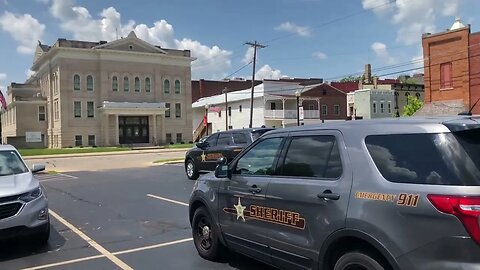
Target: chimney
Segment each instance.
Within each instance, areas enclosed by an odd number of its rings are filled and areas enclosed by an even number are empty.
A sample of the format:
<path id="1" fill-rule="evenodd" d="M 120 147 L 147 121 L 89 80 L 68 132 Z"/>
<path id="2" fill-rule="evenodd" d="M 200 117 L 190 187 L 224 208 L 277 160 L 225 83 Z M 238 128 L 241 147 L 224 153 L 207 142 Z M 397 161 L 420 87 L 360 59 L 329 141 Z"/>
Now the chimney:
<path id="1" fill-rule="evenodd" d="M 366 84 L 370 84 L 372 82 L 371 71 L 371 65 L 369 64 L 367 64 L 365 65 L 364 80 Z"/>

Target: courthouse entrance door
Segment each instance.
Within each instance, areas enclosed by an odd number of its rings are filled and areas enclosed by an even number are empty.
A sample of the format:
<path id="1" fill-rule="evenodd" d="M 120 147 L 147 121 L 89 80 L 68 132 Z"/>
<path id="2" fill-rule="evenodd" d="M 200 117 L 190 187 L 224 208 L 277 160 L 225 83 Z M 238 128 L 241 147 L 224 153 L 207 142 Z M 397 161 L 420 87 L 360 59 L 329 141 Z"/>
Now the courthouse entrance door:
<path id="1" fill-rule="evenodd" d="M 119 116 L 119 143 L 122 144 L 147 143 L 149 143 L 149 129 L 148 116 Z"/>

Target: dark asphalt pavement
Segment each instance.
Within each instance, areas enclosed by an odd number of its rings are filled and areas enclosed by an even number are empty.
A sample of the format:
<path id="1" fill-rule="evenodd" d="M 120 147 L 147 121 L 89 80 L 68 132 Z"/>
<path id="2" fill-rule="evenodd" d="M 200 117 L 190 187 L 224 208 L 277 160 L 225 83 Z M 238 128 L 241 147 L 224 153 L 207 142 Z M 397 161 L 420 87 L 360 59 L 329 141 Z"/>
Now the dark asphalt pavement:
<path id="1" fill-rule="evenodd" d="M 147 193 L 187 204 L 194 182 L 187 179 L 181 165 L 164 165 L 145 168 L 111 170 L 90 172 L 86 171 L 71 172 L 66 175 L 43 175 L 39 177 L 47 191 L 50 209 L 133 269 L 268 269 L 274 269 L 238 254 L 232 253 L 221 262 L 210 262 L 199 257 L 191 240 L 191 230 L 188 218 L 188 206 L 148 197 Z M 107 258 L 64 224 L 51 217 L 52 233 L 47 247 L 37 247 L 27 239 L 20 241 L 0 242 L 0 269 L 120 269 L 111 259 Z M 184 240 L 178 243 L 173 241 Z"/>

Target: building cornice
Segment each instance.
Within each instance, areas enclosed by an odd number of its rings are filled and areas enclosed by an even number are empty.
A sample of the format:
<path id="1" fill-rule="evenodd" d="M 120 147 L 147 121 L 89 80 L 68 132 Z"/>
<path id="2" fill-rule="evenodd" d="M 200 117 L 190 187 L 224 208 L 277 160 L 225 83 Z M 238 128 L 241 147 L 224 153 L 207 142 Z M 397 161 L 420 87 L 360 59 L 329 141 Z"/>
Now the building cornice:
<path id="1" fill-rule="evenodd" d="M 58 58 L 83 59 L 89 59 L 94 60 L 99 59 L 117 61 L 128 61 L 146 63 L 154 63 L 166 65 L 172 65 L 190 67 L 192 62 L 197 58 L 192 57 L 173 55 L 154 53 L 129 51 L 106 49 L 91 49 L 59 47 L 52 47 L 48 52 L 44 54 L 35 62 L 33 64 L 31 70 L 37 71 L 50 60 L 53 62 Z"/>

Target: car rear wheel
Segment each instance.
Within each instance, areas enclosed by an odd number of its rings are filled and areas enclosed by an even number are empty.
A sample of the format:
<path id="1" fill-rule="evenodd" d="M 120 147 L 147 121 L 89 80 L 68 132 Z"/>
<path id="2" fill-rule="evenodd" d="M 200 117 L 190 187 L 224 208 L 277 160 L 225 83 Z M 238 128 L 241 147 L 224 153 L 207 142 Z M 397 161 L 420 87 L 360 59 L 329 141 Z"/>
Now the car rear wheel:
<path id="1" fill-rule="evenodd" d="M 366 254 L 359 252 L 350 252 L 345 254 L 339 258 L 335 265 L 334 270 L 386 270 L 378 261 Z"/>
<path id="2" fill-rule="evenodd" d="M 225 247 L 220 243 L 218 233 L 213 225 L 213 221 L 205 207 L 199 207 L 195 212 L 193 218 L 192 227 L 192 231 L 194 243 L 197 250 L 200 256 L 205 259 L 214 261 L 220 258 L 223 254 Z"/>
<path id="3" fill-rule="evenodd" d="M 185 164 L 185 166 L 186 174 L 189 179 L 194 180 L 198 179 L 199 175 L 199 173 L 193 160 L 189 159 Z"/>

